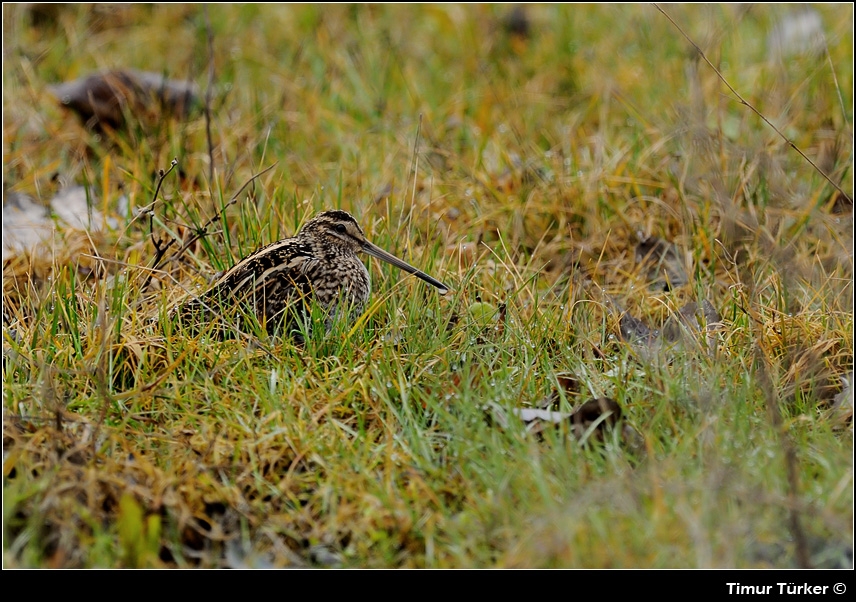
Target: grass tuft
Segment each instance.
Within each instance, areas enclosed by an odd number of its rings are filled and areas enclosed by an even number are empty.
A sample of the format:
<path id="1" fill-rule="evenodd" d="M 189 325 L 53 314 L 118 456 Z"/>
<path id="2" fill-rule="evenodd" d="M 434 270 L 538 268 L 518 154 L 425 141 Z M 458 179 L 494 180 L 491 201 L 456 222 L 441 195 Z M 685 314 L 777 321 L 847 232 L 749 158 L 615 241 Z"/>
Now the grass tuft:
<path id="1" fill-rule="evenodd" d="M 498 567 L 687 568 L 852 567 L 853 542 L 852 394 L 842 390 L 853 379 L 852 6 L 669 5 L 667 18 L 653 6 L 353 5 L 18 5 L 3 6 L 4 242 L 10 194 L 24 194 L 45 208 L 66 186 L 83 185 L 105 224 L 87 233 L 51 216 L 49 240 L 27 251 L 3 252 L 4 567 Z M 452 287 L 446 296 L 392 267 L 370 261 L 373 296 L 359 320 L 309 332 L 304 344 L 267 335 L 252 323 L 227 341 L 178 323 L 168 309 L 263 244 L 292 235 L 315 213 L 336 207 L 353 212 L 370 240 Z M 122 127 L 92 129 L 55 101 L 49 86 L 108 69 L 136 69 L 198 84 L 206 105 L 182 120 L 152 109 L 140 120 L 128 110 Z M 521 407 L 569 413 L 603 396 L 616 401 L 623 420 L 582 437 L 570 419 L 534 426 L 516 418 Z M 706 301 L 721 320 L 681 322 L 686 305 Z M 794 18 L 820 24 L 810 41 L 781 37 Z M 642 335 L 624 340 L 621 325 L 630 321 Z"/>

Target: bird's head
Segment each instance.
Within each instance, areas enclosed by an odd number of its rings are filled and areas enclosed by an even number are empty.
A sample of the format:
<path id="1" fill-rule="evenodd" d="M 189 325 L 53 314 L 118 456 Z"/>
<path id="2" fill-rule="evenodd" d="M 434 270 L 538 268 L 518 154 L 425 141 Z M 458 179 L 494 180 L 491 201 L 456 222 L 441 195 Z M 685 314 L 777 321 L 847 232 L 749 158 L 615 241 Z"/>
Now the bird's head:
<path id="1" fill-rule="evenodd" d="M 437 280 L 368 241 L 364 233 L 353 217 L 349 213 L 339 210 L 333 210 L 320 213 L 307 222 L 299 233 L 301 237 L 311 236 L 320 238 L 330 244 L 346 248 L 356 253 L 362 252 L 391 264 L 409 273 L 438 288 L 442 295 L 450 289 Z"/>
<path id="2" fill-rule="evenodd" d="M 364 245 L 368 242 L 362 230 L 353 217 L 349 213 L 339 210 L 321 212 L 304 225 L 300 232 L 300 237 L 316 237 L 330 244 L 348 249 L 356 253 L 361 252 Z"/>

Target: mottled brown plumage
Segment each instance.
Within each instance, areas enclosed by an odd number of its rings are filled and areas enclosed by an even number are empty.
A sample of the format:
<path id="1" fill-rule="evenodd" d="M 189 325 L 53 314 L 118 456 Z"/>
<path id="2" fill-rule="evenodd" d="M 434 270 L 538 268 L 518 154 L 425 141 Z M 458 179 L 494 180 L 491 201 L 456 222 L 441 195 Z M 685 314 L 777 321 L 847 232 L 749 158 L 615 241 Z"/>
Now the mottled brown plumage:
<path id="1" fill-rule="evenodd" d="M 295 321 L 305 315 L 310 301 L 314 300 L 328 313 L 327 326 L 337 314 L 340 302 L 346 302 L 351 317 L 361 314 L 370 294 L 370 280 L 368 271 L 357 255 L 362 252 L 378 258 L 417 276 L 445 293 L 449 287 L 370 243 L 353 217 L 345 211 L 337 210 L 322 212 L 306 223 L 295 237 L 284 239 L 266 246 L 243 259 L 224 274 L 207 292 L 181 305 L 178 310 L 186 324 L 204 325 L 213 319 L 235 317 L 235 306 L 244 303 L 270 334 L 281 334 L 284 329 L 295 331 L 298 327 Z"/>

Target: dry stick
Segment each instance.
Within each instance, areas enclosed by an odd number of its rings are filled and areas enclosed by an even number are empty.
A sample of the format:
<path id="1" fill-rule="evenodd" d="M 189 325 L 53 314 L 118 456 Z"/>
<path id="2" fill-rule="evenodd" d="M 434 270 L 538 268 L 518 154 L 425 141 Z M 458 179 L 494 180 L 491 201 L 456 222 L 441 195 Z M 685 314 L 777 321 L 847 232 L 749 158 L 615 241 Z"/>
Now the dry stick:
<path id="1" fill-rule="evenodd" d="M 413 183 L 410 207 L 408 214 L 408 228 L 412 227 L 412 223 L 414 208 L 418 174 L 418 148 L 421 134 L 423 114 L 420 112 L 413 149 L 410 161 L 409 174 L 412 174 L 413 179 Z M 401 226 L 399 223 L 399 229 Z"/>
<path id="2" fill-rule="evenodd" d="M 157 184 L 155 193 L 152 202 L 147 206 L 139 210 L 136 215 L 133 216 L 123 232 L 122 236 L 125 236 L 133 223 L 141 216 L 147 216 L 151 219 L 149 225 L 153 243 L 157 246 L 153 236 L 153 210 L 157 200 L 157 196 L 161 187 L 162 183 L 167 175 L 177 166 L 178 162 L 177 158 L 174 158 L 169 169 L 165 172 L 161 169 L 158 173 L 159 178 Z"/>
<path id="3" fill-rule="evenodd" d="M 413 206 L 415 199 L 418 171 L 418 148 L 421 134 L 423 114 L 420 112 L 416 135 L 414 143 L 413 152 L 411 158 L 410 172 L 413 177 L 413 185 L 411 201 L 411 213 L 412 215 Z"/>
<path id="4" fill-rule="evenodd" d="M 829 50 L 828 44 L 824 35 L 824 46 L 825 56 L 830 69 L 840 105 L 841 107 L 842 116 L 849 129 L 850 125 L 847 119 L 847 111 L 841 94 L 841 90 Z"/>
<path id="5" fill-rule="evenodd" d="M 168 248 L 172 244 L 172 240 L 162 247 L 161 245 L 164 241 L 160 238 L 156 239 L 154 232 L 154 210 L 162 184 L 166 177 L 178 164 L 177 158 L 173 158 L 170 168 L 167 171 L 159 170 L 159 176 L 152 202 L 144 212 L 148 215 L 151 240 L 155 248 L 155 258 L 152 266 L 156 267 Z M 150 271 L 140 290 L 145 291 L 151 282 L 152 274 Z"/>
<path id="6" fill-rule="evenodd" d="M 801 525 L 798 507 L 798 470 L 796 452 L 784 425 L 781 410 L 778 399 L 773 390 L 773 386 L 765 356 L 757 341 L 755 347 L 756 362 L 758 363 L 758 372 L 773 425 L 779 437 L 784 454 L 787 475 L 789 504 L 789 529 L 795 541 L 797 561 L 800 568 L 807 569 L 811 568 L 806 537 Z"/>
<path id="7" fill-rule="evenodd" d="M 206 26 L 208 58 L 208 80 L 205 101 L 204 111 L 209 159 L 209 186 L 213 186 L 213 175 L 214 167 L 213 146 L 211 132 L 211 102 L 213 90 L 214 75 L 213 34 L 208 11 L 208 4 L 203 5 Z"/>
<path id="8" fill-rule="evenodd" d="M 164 264 L 178 260 L 185 251 L 197 240 L 204 236 L 208 233 L 208 228 L 214 223 L 220 220 L 227 209 L 238 201 L 239 195 L 255 180 L 274 168 L 278 164 L 275 163 L 249 178 L 234 194 L 217 215 L 208 220 L 203 226 L 196 230 L 193 236 L 165 261 Z M 273 352 L 265 345 L 256 341 L 257 346 L 267 353 L 270 357 L 274 357 Z M 254 337 L 236 328 L 236 333 L 250 341 L 255 341 Z M 203 302 L 203 306 L 209 311 L 221 317 L 223 317 L 217 309 L 209 306 Z M 200 298 L 183 287 L 181 288 L 187 292 L 194 298 L 198 300 Z M 159 266 L 155 265 L 149 273 L 149 280 L 155 271 L 155 269 Z M 176 239 L 172 239 L 167 247 L 174 243 Z"/>
<path id="9" fill-rule="evenodd" d="M 107 304 L 106 293 L 102 288 L 98 306 L 98 312 L 96 320 L 96 326 L 100 336 L 100 347 L 98 359 L 94 370 L 94 374 L 97 393 L 102 397 L 102 404 L 92 437 L 92 449 L 91 460 L 95 462 L 100 431 L 106 419 L 107 414 L 112 401 L 107 382 L 107 356 L 108 338 L 111 327 L 111 321 L 107 316 Z"/>
<path id="10" fill-rule="evenodd" d="M 144 212 L 149 215 L 150 220 L 149 224 L 150 228 L 150 234 L 157 249 L 160 241 L 155 241 L 153 229 L 153 211 L 158 198 L 159 192 L 166 177 L 178 164 L 177 158 L 174 158 L 171 162 L 170 168 L 165 172 L 163 169 L 159 170 L 159 176 L 152 202 Z"/>
<path id="11" fill-rule="evenodd" d="M 775 392 L 766 356 L 761 348 L 760 341 L 761 333 L 755 333 L 754 355 L 758 366 L 756 371 L 765 397 L 766 404 L 774 430 L 779 438 L 781 447 L 783 451 L 788 485 L 789 513 L 789 530 L 795 542 L 797 559 L 800 568 L 811 568 L 806 537 L 800 521 L 798 500 L 799 494 L 798 463 L 796 450 L 783 422 L 782 412 L 778 398 Z M 763 325 L 764 322 L 752 306 L 738 303 L 738 307 L 757 325 Z"/>
<path id="12" fill-rule="evenodd" d="M 276 163 L 249 178 L 241 187 L 219 213 L 209 220 L 201 227 L 197 229 L 193 237 L 165 261 L 160 262 L 167 250 L 175 243 L 177 239 L 173 238 L 162 247 L 158 246 L 161 241 L 154 241 L 157 252 L 154 263 L 150 269 L 142 290 L 145 290 L 151 280 L 153 275 L 160 265 L 170 262 L 175 261 L 194 242 L 203 236 L 207 234 L 208 227 L 215 222 L 221 219 L 223 212 L 238 200 L 238 195 L 253 181 L 274 167 Z"/>
<path id="13" fill-rule="evenodd" d="M 793 149 L 797 152 L 821 175 L 837 190 L 847 199 L 851 199 L 849 195 L 836 183 L 800 149 L 789 139 L 767 118 L 751 104 L 744 99 L 730 84 L 706 56 L 702 50 L 658 4 L 654 3 L 654 7 L 664 15 L 696 50 L 705 62 L 710 66 L 720 79 L 735 96 L 740 103 L 750 109 L 757 115 L 768 125 Z"/>
<path id="14" fill-rule="evenodd" d="M 163 239 L 155 240 L 152 228 L 152 239 L 157 252 L 154 264 L 150 269 L 140 266 L 133 266 L 148 272 L 142 290 L 148 286 L 155 274 L 165 274 L 162 270 L 158 269 L 160 265 L 177 260 L 195 241 L 206 235 L 209 227 L 214 223 L 220 220 L 226 209 L 237 202 L 240 194 L 255 180 L 275 167 L 277 162 L 250 177 L 239 189 L 238 189 L 227 204 L 223 207 L 219 213 L 207 221 L 201 228 L 197 229 L 194 235 L 164 262 L 160 262 L 167 250 L 178 240 L 174 238 L 161 247 Z M 146 211 L 152 221 L 153 208 L 157 200 L 157 196 L 164 178 L 177 164 L 177 159 L 174 159 L 171 168 L 166 172 L 161 171 L 154 199 Z M 273 357 L 272 351 L 260 343 L 259 347 Z M 251 336 L 238 330 L 238 332 L 250 340 Z M 103 261 L 105 258 L 97 258 Z M 186 292 L 191 293 L 182 287 Z"/>
<path id="15" fill-rule="evenodd" d="M 208 228 L 215 222 L 220 221 L 227 208 L 231 206 L 237 202 L 238 197 L 245 188 L 256 179 L 275 167 L 276 163 L 249 178 L 223 207 L 218 214 L 207 221 L 201 228 L 197 229 L 194 235 L 177 251 L 170 256 L 167 260 L 163 262 L 164 264 L 175 261 L 195 242 L 204 236 L 208 233 Z M 176 239 L 171 239 L 170 244 L 174 243 Z M 155 264 L 152 269 L 156 269 L 159 265 Z"/>
<path id="16" fill-rule="evenodd" d="M 81 253 L 81 257 L 90 258 L 105 263 L 109 263 L 118 265 L 125 269 L 135 269 L 159 274 L 161 276 L 172 280 L 175 285 L 180 288 L 188 295 L 198 299 L 193 292 L 188 289 L 183 285 L 172 275 L 167 272 L 160 270 L 154 270 L 145 266 L 133 265 L 116 260 Z M 164 370 L 156 380 L 142 387 L 121 394 L 113 395 L 111 399 L 120 400 L 136 395 L 147 392 L 162 381 L 173 367 L 178 366 L 179 360 L 186 356 L 186 350 L 171 366 Z M 249 334 L 236 329 L 239 334 L 248 341 L 253 342 L 262 350 L 266 352 L 270 357 L 274 357 L 273 351 Z M 205 308 L 219 316 L 224 317 L 215 309 L 205 304 Z M 25 356 L 30 361 L 34 360 L 29 356 Z"/>

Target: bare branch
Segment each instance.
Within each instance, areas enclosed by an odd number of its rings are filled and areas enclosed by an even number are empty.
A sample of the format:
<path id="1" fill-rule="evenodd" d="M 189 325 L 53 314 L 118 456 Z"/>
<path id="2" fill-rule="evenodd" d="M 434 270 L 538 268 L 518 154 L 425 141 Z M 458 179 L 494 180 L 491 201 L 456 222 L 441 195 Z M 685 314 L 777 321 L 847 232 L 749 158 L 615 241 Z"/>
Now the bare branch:
<path id="1" fill-rule="evenodd" d="M 236 203 L 241 192 L 253 181 L 275 167 L 275 163 L 249 178 L 223 207 L 218 214 L 211 218 L 202 226 L 195 231 L 194 235 L 164 262 L 164 264 L 175 261 L 194 243 L 208 233 L 208 228 L 213 224 L 221 220 L 223 215 L 228 208 Z M 153 268 L 159 267 L 156 264 Z M 170 243 L 175 242 L 175 238 Z"/>
<path id="2" fill-rule="evenodd" d="M 213 146 L 211 132 L 211 103 L 215 76 L 214 65 L 213 38 L 213 32 L 208 11 L 208 4 L 203 5 L 206 26 L 207 38 L 208 64 L 208 78 L 204 110 L 209 160 L 209 186 L 213 186 L 214 159 L 213 152 Z"/>
<path id="3" fill-rule="evenodd" d="M 703 51 L 663 9 L 658 4 L 654 3 L 655 8 L 663 14 L 678 30 L 695 49 L 704 60 L 733 94 L 741 104 L 747 107 L 757 115 L 768 125 L 793 149 L 798 153 L 822 176 L 837 190 L 848 199 L 851 197 L 800 149 L 777 128 L 773 123 L 751 104 L 742 97 L 730 84 L 720 72 L 707 57 Z"/>
<path id="4" fill-rule="evenodd" d="M 141 212 L 147 214 L 149 218 L 149 226 L 151 239 L 155 249 L 155 258 L 152 266 L 156 267 L 170 245 L 171 241 L 162 246 L 164 241 L 160 238 L 155 239 L 154 228 L 154 210 L 162 184 L 166 177 L 178 164 L 177 158 L 173 158 L 170 167 L 167 171 L 159 170 L 159 177 L 151 204 Z M 145 291 L 151 282 L 152 276 L 150 272 L 140 290 Z"/>

